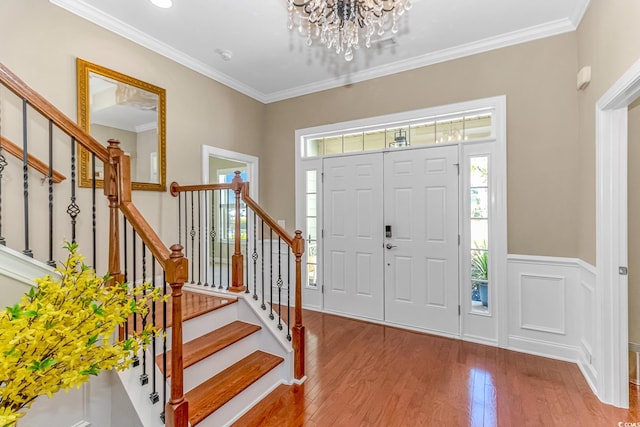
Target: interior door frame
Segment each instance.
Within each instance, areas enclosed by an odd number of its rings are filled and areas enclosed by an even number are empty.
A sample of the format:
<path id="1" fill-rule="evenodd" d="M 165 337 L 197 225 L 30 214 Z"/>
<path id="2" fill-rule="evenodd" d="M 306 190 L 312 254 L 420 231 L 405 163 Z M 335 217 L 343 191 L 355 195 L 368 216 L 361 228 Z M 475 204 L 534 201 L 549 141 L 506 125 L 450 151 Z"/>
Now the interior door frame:
<path id="1" fill-rule="evenodd" d="M 628 379 L 628 277 L 619 273 L 619 267 L 628 267 L 628 235 L 627 216 L 628 178 L 627 174 L 628 106 L 640 96 L 640 59 L 629 68 L 615 84 L 609 88 L 596 104 L 596 295 L 598 303 L 595 315 L 596 335 L 596 347 L 597 393 L 603 402 L 626 408 L 629 404 Z"/>
<path id="2" fill-rule="evenodd" d="M 210 171 L 209 164 L 210 157 L 220 158 L 237 162 L 247 163 L 247 170 L 250 184 L 249 191 L 251 198 L 258 202 L 259 198 L 259 158 L 255 156 L 206 145 L 202 145 L 202 175 L 201 179 L 203 184 L 209 184 Z"/>

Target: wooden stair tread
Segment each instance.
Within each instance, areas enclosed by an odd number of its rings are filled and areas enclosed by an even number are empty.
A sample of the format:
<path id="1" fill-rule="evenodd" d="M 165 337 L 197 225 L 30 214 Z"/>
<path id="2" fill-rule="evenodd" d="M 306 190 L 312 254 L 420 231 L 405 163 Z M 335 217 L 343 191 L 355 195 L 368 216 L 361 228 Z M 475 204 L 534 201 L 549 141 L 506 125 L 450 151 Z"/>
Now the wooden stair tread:
<path id="1" fill-rule="evenodd" d="M 198 386 L 185 394 L 185 398 L 189 403 L 189 423 L 194 426 L 218 409 L 282 362 L 284 358 L 260 351 L 256 351 Z"/>
<path id="2" fill-rule="evenodd" d="M 260 330 L 260 326 L 239 321 L 234 321 L 220 328 L 210 332 L 184 344 L 183 347 L 183 365 L 184 369 L 189 367 L 217 352 Z M 156 357 L 156 362 L 162 372 L 162 367 L 163 355 L 161 354 Z M 167 370 L 167 377 L 171 377 L 171 367 L 168 363 Z M 171 361 L 171 351 L 167 351 L 167 360 Z"/>
<path id="3" fill-rule="evenodd" d="M 182 320 L 186 321 L 207 313 L 237 302 L 236 298 L 229 297 L 229 298 L 205 294 L 183 290 L 182 301 Z M 163 325 L 163 308 L 161 303 L 156 302 L 154 325 L 162 329 Z M 172 319 L 172 305 L 170 297 L 166 305 L 167 321 L 166 319 L 167 329 L 171 327 Z M 141 331 L 143 322 L 140 316 L 135 316 L 136 331 Z M 150 306 L 149 312 L 146 317 L 145 322 L 148 325 L 151 321 L 153 312 Z M 128 323 L 128 329 L 130 333 L 134 330 L 134 323 L 131 319 Z M 166 292 L 172 292 L 169 288 Z"/>

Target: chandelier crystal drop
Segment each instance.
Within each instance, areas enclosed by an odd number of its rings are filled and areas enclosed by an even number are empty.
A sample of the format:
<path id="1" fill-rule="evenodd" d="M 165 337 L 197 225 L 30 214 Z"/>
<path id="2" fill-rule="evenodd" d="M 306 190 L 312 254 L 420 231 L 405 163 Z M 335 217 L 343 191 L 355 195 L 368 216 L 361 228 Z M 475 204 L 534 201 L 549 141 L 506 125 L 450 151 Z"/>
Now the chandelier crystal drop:
<path id="1" fill-rule="evenodd" d="M 311 46 L 314 39 L 318 40 L 329 49 L 334 49 L 337 54 L 344 53 L 345 61 L 351 61 L 353 57 L 353 51 L 359 48 L 359 41 L 364 38 L 367 49 L 371 46 L 372 36 L 382 37 L 388 29 L 394 34 L 398 32 L 397 19 L 412 7 L 411 0 L 288 0 L 289 20 L 289 29 L 296 27 L 301 34 L 306 35 L 307 45 Z"/>

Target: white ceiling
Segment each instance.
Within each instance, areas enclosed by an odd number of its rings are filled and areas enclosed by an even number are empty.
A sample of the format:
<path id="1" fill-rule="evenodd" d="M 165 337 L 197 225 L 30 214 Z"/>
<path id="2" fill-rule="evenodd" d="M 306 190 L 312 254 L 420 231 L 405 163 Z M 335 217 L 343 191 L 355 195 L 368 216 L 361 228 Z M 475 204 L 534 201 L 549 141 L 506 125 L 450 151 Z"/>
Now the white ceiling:
<path id="1" fill-rule="evenodd" d="M 400 20 L 400 31 L 395 36 L 395 42 L 383 47 L 379 44 L 357 50 L 353 62 L 346 62 L 343 57 L 317 44 L 308 47 L 303 36 L 288 30 L 287 0 L 173 0 L 174 6 L 168 10 L 155 7 L 147 0 L 49 0 L 53 3 L 235 89 L 262 102 L 268 103 L 490 50 L 575 30 L 589 5 L 590 0 L 412 0 L 413 8 Z M 233 55 L 230 61 L 224 60 L 215 50 L 229 50 Z M 392 34 L 385 34 L 382 38 L 389 38 Z"/>

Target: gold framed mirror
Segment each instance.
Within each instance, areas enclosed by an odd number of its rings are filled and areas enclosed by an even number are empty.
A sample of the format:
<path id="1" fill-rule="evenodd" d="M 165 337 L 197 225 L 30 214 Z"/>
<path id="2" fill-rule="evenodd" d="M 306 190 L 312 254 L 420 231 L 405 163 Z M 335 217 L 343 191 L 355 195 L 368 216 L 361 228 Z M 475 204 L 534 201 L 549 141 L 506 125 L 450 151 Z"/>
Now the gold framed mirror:
<path id="1" fill-rule="evenodd" d="M 106 146 L 108 139 L 114 138 L 120 140 L 120 148 L 131 157 L 131 168 L 132 190 L 166 191 L 166 93 L 164 89 L 87 61 L 77 58 L 78 124 L 87 132 Z M 91 153 L 79 145 L 79 187 L 92 187 L 95 178 L 96 187 L 103 188 L 104 167 L 99 160 L 93 167 Z"/>

